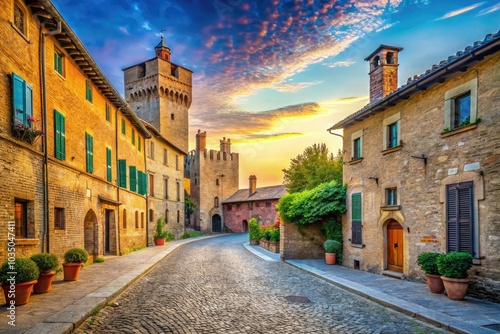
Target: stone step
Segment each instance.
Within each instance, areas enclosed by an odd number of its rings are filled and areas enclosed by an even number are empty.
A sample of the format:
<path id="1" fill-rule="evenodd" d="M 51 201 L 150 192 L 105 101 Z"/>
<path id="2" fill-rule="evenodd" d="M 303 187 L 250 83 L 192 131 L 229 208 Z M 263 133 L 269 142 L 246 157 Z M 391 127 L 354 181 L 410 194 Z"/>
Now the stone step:
<path id="1" fill-rule="evenodd" d="M 406 278 L 406 276 L 402 273 L 389 270 L 384 270 L 382 273 L 383 275 L 394 278 L 405 280 Z"/>

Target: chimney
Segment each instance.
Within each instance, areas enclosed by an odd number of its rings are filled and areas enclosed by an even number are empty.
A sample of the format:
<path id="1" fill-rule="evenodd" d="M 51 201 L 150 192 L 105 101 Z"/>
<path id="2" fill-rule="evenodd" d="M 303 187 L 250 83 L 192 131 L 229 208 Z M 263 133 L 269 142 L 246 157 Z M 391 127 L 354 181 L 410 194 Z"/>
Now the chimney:
<path id="1" fill-rule="evenodd" d="M 223 152 L 230 154 L 230 139 L 225 140 L 227 139 L 224 136 L 222 140 L 220 140 L 220 151 Z"/>
<path id="2" fill-rule="evenodd" d="M 206 147 L 206 131 L 202 132 L 199 129 L 198 132 L 196 135 L 196 150 L 199 151 L 205 151 Z"/>
<path id="3" fill-rule="evenodd" d="M 251 196 L 256 193 L 256 181 L 257 179 L 255 175 L 250 175 L 249 180 L 249 196 Z"/>
<path id="4" fill-rule="evenodd" d="M 374 102 L 390 94 L 398 88 L 398 52 L 403 50 L 403 47 L 390 46 L 382 44 L 373 52 L 363 60 L 369 61 L 370 66 L 370 70 L 369 74 L 370 78 L 370 103 Z"/>

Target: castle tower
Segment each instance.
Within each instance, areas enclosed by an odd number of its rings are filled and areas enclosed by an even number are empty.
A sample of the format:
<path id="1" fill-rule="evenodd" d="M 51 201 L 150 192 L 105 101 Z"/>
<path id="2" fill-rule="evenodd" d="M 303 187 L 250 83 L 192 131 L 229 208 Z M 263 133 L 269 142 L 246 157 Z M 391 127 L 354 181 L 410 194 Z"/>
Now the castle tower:
<path id="1" fill-rule="evenodd" d="M 124 69 L 125 97 L 127 102 L 140 118 L 154 126 L 160 133 L 164 137 L 177 147 L 185 152 L 188 152 L 188 110 L 192 101 L 192 71 L 171 62 L 171 53 L 164 41 L 162 35 L 161 40 L 155 48 L 155 57 Z"/>
<path id="2" fill-rule="evenodd" d="M 370 102 L 373 102 L 386 96 L 398 88 L 398 52 L 404 49 L 401 47 L 381 45 L 364 60 L 370 62 L 370 70 L 369 74 L 370 78 Z"/>

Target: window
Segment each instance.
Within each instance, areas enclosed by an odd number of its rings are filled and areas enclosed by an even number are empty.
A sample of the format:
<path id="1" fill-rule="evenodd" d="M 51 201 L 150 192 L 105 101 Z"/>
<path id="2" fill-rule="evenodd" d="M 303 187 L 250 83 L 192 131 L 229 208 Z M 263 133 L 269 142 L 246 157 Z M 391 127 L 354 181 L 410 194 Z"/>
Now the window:
<path id="1" fill-rule="evenodd" d="M 181 223 L 180 222 L 180 210 L 177 210 L 177 224 Z"/>
<path id="2" fill-rule="evenodd" d="M 386 57 L 386 63 L 388 64 L 392 64 L 396 63 L 394 61 L 394 53 L 392 52 L 387 52 Z"/>
<path id="3" fill-rule="evenodd" d="M 166 224 L 169 223 L 169 209 L 166 209 L 165 212 L 165 222 Z"/>
<path id="4" fill-rule="evenodd" d="M 361 245 L 362 243 L 362 210 L 361 193 L 353 193 L 351 196 L 351 203 L 352 225 L 352 230 L 351 243 Z"/>
<path id="5" fill-rule="evenodd" d="M 135 192 L 137 191 L 137 170 L 135 166 L 129 166 L 129 176 L 130 180 L 129 185 L 130 191 Z"/>
<path id="6" fill-rule="evenodd" d="M 388 125 L 388 129 L 387 134 L 388 132 L 387 144 L 387 148 L 392 148 L 398 146 L 398 122 L 396 122 Z"/>
<path id="7" fill-rule="evenodd" d="M 135 129 L 132 129 L 131 132 L 131 141 L 132 145 L 136 146 L 135 145 Z"/>
<path id="8" fill-rule="evenodd" d="M 217 177 L 216 182 L 217 187 L 219 184 L 219 179 Z"/>
<path id="9" fill-rule="evenodd" d="M 216 197 L 214 199 L 214 207 L 219 207 L 219 199 L 220 198 Z"/>
<path id="10" fill-rule="evenodd" d="M 387 188 L 386 191 L 386 205 L 393 206 L 397 205 L 397 188 Z"/>
<path id="11" fill-rule="evenodd" d="M 473 244 L 473 216 L 473 182 L 463 182 L 465 183 L 451 184 L 446 186 L 446 214 L 447 236 L 447 252 L 467 252 L 475 255 Z"/>
<path id="12" fill-rule="evenodd" d="M 146 195 L 147 191 L 147 174 L 141 171 L 138 171 L 138 193 L 141 195 Z"/>
<path id="13" fill-rule="evenodd" d="M 150 174 L 149 175 L 149 195 L 154 197 L 154 175 Z"/>
<path id="14" fill-rule="evenodd" d="M 92 103 L 93 101 L 92 93 L 92 89 L 90 81 L 87 78 L 86 83 L 86 100 Z"/>
<path id="15" fill-rule="evenodd" d="M 55 158 L 62 160 L 65 160 L 65 116 L 56 110 L 54 110 L 54 128 L 55 133 L 54 136 L 55 154 Z"/>
<path id="16" fill-rule="evenodd" d="M 174 120 L 174 114 L 172 112 L 171 116 L 171 120 Z"/>
<path id="17" fill-rule="evenodd" d="M 155 210 L 151 209 L 149 211 L 149 221 L 153 222 L 154 220 L 154 211 Z"/>
<path id="18" fill-rule="evenodd" d="M 119 187 L 126 188 L 127 188 L 127 179 L 126 164 L 126 160 L 118 160 L 118 167 L 119 171 L 118 178 L 118 183 Z"/>
<path id="19" fill-rule="evenodd" d="M 255 205 L 255 207 L 260 207 L 260 202 L 256 202 Z"/>
<path id="20" fill-rule="evenodd" d="M 240 204 L 238 204 L 240 203 L 236 204 L 236 209 L 240 209 Z"/>
<path id="21" fill-rule="evenodd" d="M 33 95 L 31 86 L 26 83 L 22 78 L 13 73 L 12 75 L 13 103 L 13 119 L 15 125 L 20 125 L 29 126 L 30 124 L 29 120 L 33 115 Z"/>
<path id="22" fill-rule="evenodd" d="M 477 77 L 461 85 L 450 90 L 445 93 L 445 120 L 444 125 L 445 131 L 452 130 L 465 125 L 476 123 L 477 117 Z"/>
<path id="23" fill-rule="evenodd" d="M 110 106 L 107 102 L 105 105 L 106 117 L 106 121 L 111 122 L 111 113 Z"/>
<path id="24" fill-rule="evenodd" d="M 400 112 L 393 115 L 384 119 L 383 122 L 383 150 L 395 148 L 401 146 L 400 129 Z M 393 152 L 394 150 L 389 151 Z"/>
<path id="25" fill-rule="evenodd" d="M 253 208 L 253 203 L 252 202 L 248 202 L 247 204 L 247 208 L 248 210 L 252 210 Z"/>
<path id="26" fill-rule="evenodd" d="M 121 131 L 123 135 L 126 135 L 126 124 L 125 119 L 122 118 L 121 121 Z"/>
<path id="27" fill-rule="evenodd" d="M 361 138 L 358 138 L 353 141 L 353 155 L 352 157 L 355 161 L 355 159 L 359 159 L 362 157 L 361 152 Z"/>
<path id="28" fill-rule="evenodd" d="M 111 148 L 106 148 L 106 172 L 107 180 L 108 182 L 112 182 L 112 152 Z"/>
<path id="29" fill-rule="evenodd" d="M 152 141 L 150 141 L 149 150 L 149 158 L 153 160 L 154 160 L 154 142 Z"/>
<path id="30" fill-rule="evenodd" d="M 179 170 L 179 157 L 176 153 L 176 170 Z"/>
<path id="31" fill-rule="evenodd" d="M 136 229 L 139 228 L 139 215 L 138 211 L 135 211 L 135 227 Z"/>
<path id="32" fill-rule="evenodd" d="M 26 38 L 28 34 L 27 27 L 27 17 L 25 9 L 16 1 L 14 2 L 13 13 L 13 26 L 22 34 L 23 34 Z"/>
<path id="33" fill-rule="evenodd" d="M 233 205 L 229 204 L 227 206 L 227 211 L 231 211 L 232 210 L 232 206 Z"/>
<path id="34" fill-rule="evenodd" d="M 27 212 L 28 202 L 26 201 L 16 199 L 15 202 L 15 233 L 16 237 L 23 238 L 27 238 L 28 236 L 28 230 L 27 232 L 28 227 Z"/>
<path id="35" fill-rule="evenodd" d="M 271 205 L 272 207 L 271 202 L 266 202 L 266 207 L 271 207 Z"/>
<path id="36" fill-rule="evenodd" d="M 164 148 L 163 155 L 163 163 L 164 165 L 168 165 L 168 150 Z"/>
<path id="37" fill-rule="evenodd" d="M 180 201 L 180 184 L 177 180 L 176 185 L 176 189 L 177 201 Z"/>
<path id="38" fill-rule="evenodd" d="M 164 198 L 167 199 L 169 198 L 168 193 L 168 180 L 169 182 L 168 178 L 165 178 L 164 181 L 164 188 L 165 194 Z"/>
<path id="39" fill-rule="evenodd" d="M 144 228 L 144 212 L 141 212 L 141 228 Z"/>
<path id="40" fill-rule="evenodd" d="M 61 52 L 57 50 L 54 50 L 54 68 L 57 73 L 62 76 L 64 76 L 64 72 L 63 63 L 64 54 Z"/>
<path id="41" fill-rule="evenodd" d="M 93 138 L 90 134 L 86 133 L 86 171 L 90 173 L 93 173 L 94 169 L 93 160 Z"/>
<path id="42" fill-rule="evenodd" d="M 64 208 L 54 208 L 54 229 L 59 230 L 64 230 L 65 228 L 65 217 Z"/>
<path id="43" fill-rule="evenodd" d="M 138 146 L 138 151 L 141 152 L 141 138 L 142 137 L 138 136 L 138 143 L 137 148 Z"/>
<path id="44" fill-rule="evenodd" d="M 126 209 L 123 209 L 123 214 L 122 212 L 123 216 L 122 218 L 123 228 L 126 229 L 127 227 L 127 213 Z"/>

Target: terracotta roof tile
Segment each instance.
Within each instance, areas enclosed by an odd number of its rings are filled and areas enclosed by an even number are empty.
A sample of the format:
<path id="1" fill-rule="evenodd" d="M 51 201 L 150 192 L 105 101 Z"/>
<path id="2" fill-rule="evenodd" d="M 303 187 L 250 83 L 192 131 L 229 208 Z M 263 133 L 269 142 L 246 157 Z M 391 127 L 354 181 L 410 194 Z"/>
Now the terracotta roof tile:
<path id="1" fill-rule="evenodd" d="M 240 189 L 235 193 L 222 202 L 225 203 L 248 202 L 253 201 L 258 201 L 278 199 L 282 197 L 287 193 L 285 185 L 275 185 L 277 186 L 272 186 L 256 188 L 256 192 L 250 196 L 249 193 L 249 189 Z"/>

